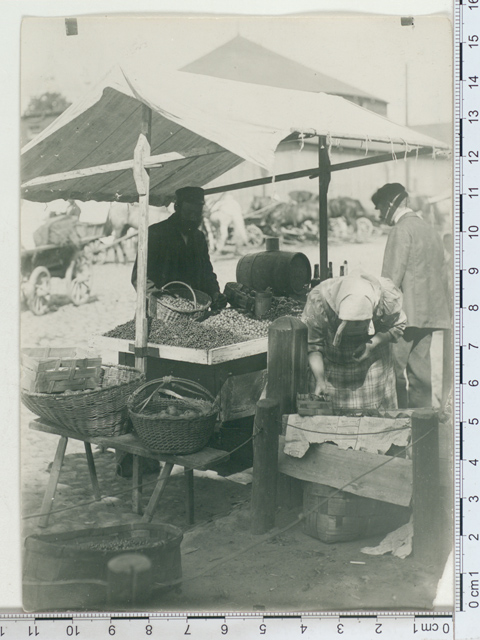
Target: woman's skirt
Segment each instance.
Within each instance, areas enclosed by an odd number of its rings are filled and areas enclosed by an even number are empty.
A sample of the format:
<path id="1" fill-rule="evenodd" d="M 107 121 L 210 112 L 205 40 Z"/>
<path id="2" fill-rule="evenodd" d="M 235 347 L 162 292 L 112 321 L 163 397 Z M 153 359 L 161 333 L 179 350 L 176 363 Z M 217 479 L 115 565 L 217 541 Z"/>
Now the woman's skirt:
<path id="1" fill-rule="evenodd" d="M 361 362 L 353 361 L 353 355 L 356 345 L 352 345 L 346 340 L 342 340 L 340 347 L 326 346 L 323 354 L 326 383 L 326 391 L 329 395 L 334 409 L 362 410 L 367 409 L 393 409 L 397 407 L 396 387 L 394 365 L 391 344 L 383 344 L 375 350 L 373 357 Z"/>

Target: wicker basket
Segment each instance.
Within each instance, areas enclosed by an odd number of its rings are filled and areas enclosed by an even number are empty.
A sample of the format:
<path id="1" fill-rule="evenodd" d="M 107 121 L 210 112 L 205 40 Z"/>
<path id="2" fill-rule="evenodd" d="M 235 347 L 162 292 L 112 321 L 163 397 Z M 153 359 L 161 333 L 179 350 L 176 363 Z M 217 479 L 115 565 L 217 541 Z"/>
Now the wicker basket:
<path id="1" fill-rule="evenodd" d="M 205 447 L 212 436 L 218 413 L 218 405 L 212 395 L 202 386 L 192 381 L 170 376 L 151 381 L 139 387 L 128 399 L 127 406 L 134 429 L 145 446 L 155 453 L 188 454 L 196 452 Z"/>
<path id="2" fill-rule="evenodd" d="M 117 436 L 126 433 L 130 426 L 126 404 L 127 398 L 145 379 L 144 374 L 135 368 L 118 365 L 102 365 L 102 375 L 99 389 L 74 392 L 67 392 L 55 394 L 29 392 L 23 389 L 21 395 L 22 401 L 29 410 L 46 420 L 59 424 L 68 429 L 84 435 L 95 436 Z"/>
<path id="3" fill-rule="evenodd" d="M 163 320 L 166 323 L 173 323 L 182 318 L 187 318 L 193 320 L 200 320 L 204 318 L 213 300 L 205 293 L 191 288 L 188 284 L 177 281 L 173 281 L 163 286 L 160 293 L 152 297 L 156 305 L 156 317 Z M 174 297 L 193 302 L 193 308 L 184 310 L 176 308 L 168 301 L 168 297 Z M 178 285 L 173 287 L 170 285 Z"/>

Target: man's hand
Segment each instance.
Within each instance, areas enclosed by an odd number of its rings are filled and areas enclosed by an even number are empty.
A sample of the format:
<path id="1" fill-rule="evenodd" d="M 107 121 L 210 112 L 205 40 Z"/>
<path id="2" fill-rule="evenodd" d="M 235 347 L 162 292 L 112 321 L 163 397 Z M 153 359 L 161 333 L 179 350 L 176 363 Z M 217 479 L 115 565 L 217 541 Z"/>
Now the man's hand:
<path id="1" fill-rule="evenodd" d="M 212 303 L 210 307 L 212 311 L 220 310 L 226 307 L 228 300 L 227 302 L 227 297 L 223 294 L 219 292 L 215 292 L 212 296 Z"/>

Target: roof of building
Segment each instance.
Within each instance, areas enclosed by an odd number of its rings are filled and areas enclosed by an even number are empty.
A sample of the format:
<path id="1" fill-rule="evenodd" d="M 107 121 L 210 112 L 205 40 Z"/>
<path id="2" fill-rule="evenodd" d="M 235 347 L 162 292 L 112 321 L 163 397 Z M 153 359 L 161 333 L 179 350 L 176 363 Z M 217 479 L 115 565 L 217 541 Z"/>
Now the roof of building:
<path id="1" fill-rule="evenodd" d="M 236 37 L 203 56 L 183 67 L 181 71 L 211 76 L 243 82 L 311 92 L 323 92 L 343 96 L 360 97 L 386 104 L 386 101 L 357 88 L 301 64 L 241 36 Z"/>
<path id="2" fill-rule="evenodd" d="M 453 124 L 450 122 L 427 124 L 409 127 L 423 134 L 436 139 L 440 141 L 444 142 L 453 147 Z"/>

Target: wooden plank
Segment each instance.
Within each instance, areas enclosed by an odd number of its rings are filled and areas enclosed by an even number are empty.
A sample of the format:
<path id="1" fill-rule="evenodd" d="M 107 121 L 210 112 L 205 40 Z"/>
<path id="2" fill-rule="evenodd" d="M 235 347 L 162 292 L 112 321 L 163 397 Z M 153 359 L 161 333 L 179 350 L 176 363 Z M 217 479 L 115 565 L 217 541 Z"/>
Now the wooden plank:
<path id="1" fill-rule="evenodd" d="M 409 506 L 412 493 L 412 463 L 408 460 L 358 451 L 340 449 L 334 445 L 326 444 L 311 446 L 303 458 L 298 459 L 290 457 L 283 452 L 284 438 L 280 438 L 279 457 L 279 472 L 303 480 L 323 484 L 361 496 L 404 506 Z M 354 479 L 388 460 L 388 463 L 357 480 Z"/>
<path id="2" fill-rule="evenodd" d="M 207 350 L 165 345 L 148 342 L 147 349 L 148 357 L 209 365 L 220 364 L 250 356 L 267 352 L 268 338 L 266 337 Z M 101 336 L 97 336 L 89 343 L 101 353 L 103 363 L 107 359 L 112 360 L 114 352 L 134 353 L 135 347 L 131 340 Z"/>
<path id="3" fill-rule="evenodd" d="M 95 175 L 120 171 L 125 171 L 133 168 L 134 163 L 134 159 L 127 160 L 89 167 L 58 173 L 41 176 L 30 180 L 22 184 L 21 188 L 38 186 L 66 180 L 70 180 L 87 177 Z M 182 153 L 176 152 L 170 152 L 149 156 L 144 159 L 144 166 L 146 169 L 153 168 L 161 168 L 164 163 L 173 162 L 206 155 L 219 154 L 224 150 L 208 151 L 204 148 L 195 148 L 187 152 L 182 150 Z"/>
<path id="4" fill-rule="evenodd" d="M 209 465 L 212 465 L 221 460 L 228 460 L 228 453 L 224 451 L 207 447 L 196 453 L 184 455 L 174 455 L 158 453 L 154 453 L 143 445 L 136 434 L 130 433 L 121 436 L 107 437 L 89 436 L 67 430 L 60 425 L 45 422 L 40 419 L 36 419 L 29 422 L 29 427 L 34 430 L 75 439 L 108 448 L 112 448 L 129 453 L 163 461 L 167 461 L 187 468 L 198 469 L 208 468 Z"/>
<path id="5" fill-rule="evenodd" d="M 268 337 L 256 339 L 212 349 L 208 351 L 208 364 L 217 364 L 224 363 L 242 358 L 267 352 L 268 342 Z"/>

